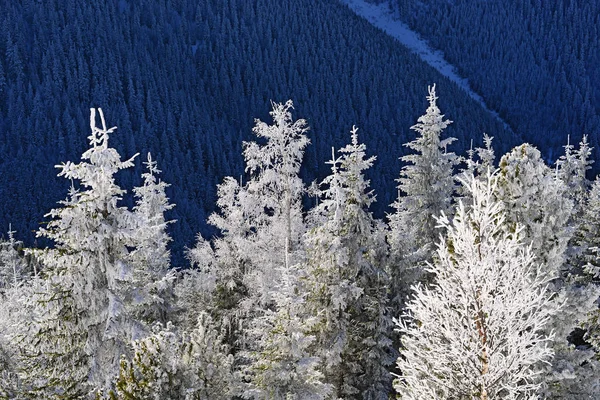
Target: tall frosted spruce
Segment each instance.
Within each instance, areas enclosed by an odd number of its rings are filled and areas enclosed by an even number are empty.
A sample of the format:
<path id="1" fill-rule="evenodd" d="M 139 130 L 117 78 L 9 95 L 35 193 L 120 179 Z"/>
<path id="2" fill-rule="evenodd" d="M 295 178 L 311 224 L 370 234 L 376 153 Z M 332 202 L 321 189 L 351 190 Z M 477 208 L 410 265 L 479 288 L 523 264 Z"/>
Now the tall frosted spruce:
<path id="1" fill-rule="evenodd" d="M 37 235 L 53 240 L 55 247 L 34 252 L 45 267 L 46 288 L 33 299 L 40 308 L 40 318 L 31 324 L 22 367 L 26 397 L 37 398 L 78 398 L 93 388 L 106 386 L 118 368 L 120 355 L 128 352 L 135 324 L 125 312 L 124 298 L 127 294 L 130 267 L 127 263 L 129 253 L 127 246 L 133 245 L 134 214 L 117 204 L 125 192 L 114 182 L 114 175 L 119 171 L 133 166 L 133 158 L 122 162 L 116 150 L 108 146 L 109 136 L 117 127 L 107 128 L 102 111 L 98 110 L 102 126 L 96 127 L 96 109 L 91 109 L 90 121 L 91 133 L 89 137 L 91 147 L 83 154 L 81 163 L 68 162 L 57 166 L 61 171 L 58 175 L 79 183 L 79 190 L 72 186 L 68 198 L 60 203 L 63 207 L 52 210 L 47 216 L 51 218 L 46 227 L 39 230 Z"/>
<path id="2" fill-rule="evenodd" d="M 435 86 L 428 87 L 428 97 L 429 105 L 425 114 L 418 118 L 418 123 L 410 128 L 418 134 L 414 141 L 404 144 L 415 153 L 400 158 L 406 165 L 402 168 L 398 181 L 398 199 L 391 205 L 396 211 L 389 215 L 390 225 L 389 242 L 391 246 L 391 263 L 389 270 L 392 281 L 392 292 L 395 296 L 391 305 L 399 312 L 409 284 L 421 275 L 424 261 L 430 261 L 431 246 L 437 239 L 439 233 L 434 217 L 443 213 L 449 213 L 455 188 L 454 169 L 458 161 L 456 154 L 447 151 L 447 146 L 456 140 L 455 138 L 442 138 L 443 131 L 452 121 L 445 119 L 437 105 Z"/>
<path id="3" fill-rule="evenodd" d="M 307 314 L 319 318 L 312 330 L 316 337 L 314 351 L 321 359 L 325 382 L 333 386 L 333 397 L 349 399 L 387 399 L 391 388 L 391 377 L 386 367 L 392 364 L 391 331 L 391 319 L 387 313 L 386 275 L 382 269 L 387 248 L 381 223 L 374 218 L 368 210 L 375 197 L 363 172 L 372 166 L 375 157 L 366 157 L 364 144 L 358 142 L 357 128 L 352 128 L 351 143 L 340 150 L 341 157 L 331 159 L 332 173 L 321 183 L 327 187 L 323 192 L 323 200 L 311 213 L 311 228 L 305 236 L 306 258 L 306 272 L 305 283 L 308 293 L 306 300 Z"/>
<path id="4" fill-rule="evenodd" d="M 301 236 L 305 230 L 302 212 L 301 197 L 304 191 L 304 185 L 299 174 L 305 148 L 310 142 L 305 134 L 308 128 L 304 119 L 294 121 L 291 112 L 294 103 L 290 100 L 285 103 L 272 103 L 271 115 L 274 123 L 270 125 L 257 119 L 253 130 L 259 142 L 244 142 L 244 152 L 249 178 L 246 185 L 229 176 L 219 185 L 217 205 L 220 210 L 209 217 L 209 222 L 221 232 L 223 236 L 208 242 L 200 237 L 196 246 L 189 253 L 191 260 L 200 268 L 189 277 L 206 288 L 211 296 L 195 296 L 186 289 L 181 294 L 192 302 L 192 297 L 207 305 L 213 315 L 223 318 L 230 333 L 227 340 L 235 347 L 244 347 L 242 337 L 236 332 L 263 308 L 274 301 L 272 295 L 279 285 L 281 268 L 287 262 L 291 264 L 295 262 Z"/>
<path id="5" fill-rule="evenodd" d="M 535 260 L 530 248 L 523 243 L 523 226 L 508 226 L 503 205 L 495 199 L 498 177 L 490 174 L 484 182 L 472 177 L 463 183 L 472 197 L 472 206 L 468 209 L 461 200 L 452 222 L 444 214 L 436 220 L 446 233 L 438 242 L 433 264 L 429 264 L 427 270 L 435 276 L 435 284 L 428 286 L 420 284 L 414 287 L 414 298 L 409 302 L 406 313 L 398 323 L 403 336 L 398 366 L 402 374 L 395 382 L 395 387 L 401 399 L 528 399 L 535 398 L 541 381 L 542 364 L 549 362 L 552 356 L 552 335 L 545 332 L 557 308 L 546 288 L 553 276 Z"/>

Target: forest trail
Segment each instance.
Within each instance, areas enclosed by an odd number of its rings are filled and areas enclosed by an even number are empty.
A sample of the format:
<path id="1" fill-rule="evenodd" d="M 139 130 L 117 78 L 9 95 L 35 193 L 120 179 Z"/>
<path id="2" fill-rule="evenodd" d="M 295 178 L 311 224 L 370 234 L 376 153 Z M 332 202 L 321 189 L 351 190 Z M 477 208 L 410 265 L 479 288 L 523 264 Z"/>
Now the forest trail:
<path id="1" fill-rule="evenodd" d="M 364 0 L 339 0 L 344 4 L 348 5 L 351 10 L 368 21 L 373 25 L 398 41 L 443 75 L 455 83 L 473 99 L 481 105 L 484 109 L 505 126 L 507 130 L 514 134 L 514 132 L 507 122 L 503 120 L 497 112 L 489 108 L 482 97 L 471 88 L 467 79 L 458 75 L 457 70 L 454 66 L 444 59 L 444 54 L 439 50 L 434 49 L 414 31 L 390 12 L 388 3 L 384 2 L 380 4 L 371 4 Z"/>

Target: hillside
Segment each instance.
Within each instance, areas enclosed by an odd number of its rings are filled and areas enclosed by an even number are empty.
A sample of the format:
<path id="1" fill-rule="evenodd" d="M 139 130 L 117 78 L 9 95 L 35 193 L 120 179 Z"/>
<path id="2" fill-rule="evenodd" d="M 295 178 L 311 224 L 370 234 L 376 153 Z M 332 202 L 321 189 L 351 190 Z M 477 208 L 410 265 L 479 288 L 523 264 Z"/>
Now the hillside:
<path id="1" fill-rule="evenodd" d="M 168 194 L 176 206 L 169 216 L 178 222 L 171 225 L 176 266 L 184 266 L 183 246 L 191 246 L 198 231 L 209 236 L 213 231 L 204 223 L 215 202 L 216 185 L 227 175 L 239 177 L 242 171 L 242 141 L 252 139 L 253 118 L 267 119 L 271 101 L 295 100 L 295 118 L 306 118 L 311 128 L 303 175 L 307 182 L 325 175 L 332 146 L 340 147 L 353 123 L 357 125 L 370 151 L 379 156 L 370 178 L 378 196 L 374 211 L 381 216 L 396 195 L 395 182 L 401 165 L 398 159 L 406 151 L 401 145 L 413 138 L 409 128 L 424 109 L 427 84 L 436 83 L 441 97 L 440 107 L 447 117 L 458 121 L 449 128 L 447 133 L 460 139 L 452 149 L 461 155 L 472 139 L 479 145 L 483 131 L 496 137 L 495 144 L 501 154 L 520 141 L 455 85 L 402 46 L 353 13 L 337 0 L 280 2 L 269 0 L 212 0 L 199 3 L 189 0 L 78 2 L 74 0 L 3 2 L 0 24 L 0 142 L 0 228 L 7 229 L 10 222 L 21 240 L 33 244 L 33 232 L 44 220 L 43 215 L 65 196 L 69 185 L 56 177 L 55 165 L 68 160 L 76 161 L 86 147 L 89 107 L 103 107 L 108 123 L 119 127 L 111 140 L 124 157 L 151 151 L 170 186 Z M 122 185 L 129 189 L 140 181 L 142 167 L 139 159 L 134 171 L 121 174 Z"/>
<path id="2" fill-rule="evenodd" d="M 540 147 L 548 160 L 554 161 L 562 152 L 561 148 L 567 141 L 567 135 L 571 135 L 571 142 L 578 142 L 584 133 L 588 135 L 594 148 L 599 148 L 600 98 L 600 80 L 597 66 L 600 61 L 600 47 L 598 43 L 598 32 L 600 3 L 596 1 L 566 0 L 547 2 L 536 0 L 492 0 L 488 1 L 460 0 L 407 1 L 391 0 L 390 4 L 399 17 L 437 48 L 442 50 L 447 58 L 496 111 L 529 141 Z M 594 169 L 598 172 L 598 164 Z"/>

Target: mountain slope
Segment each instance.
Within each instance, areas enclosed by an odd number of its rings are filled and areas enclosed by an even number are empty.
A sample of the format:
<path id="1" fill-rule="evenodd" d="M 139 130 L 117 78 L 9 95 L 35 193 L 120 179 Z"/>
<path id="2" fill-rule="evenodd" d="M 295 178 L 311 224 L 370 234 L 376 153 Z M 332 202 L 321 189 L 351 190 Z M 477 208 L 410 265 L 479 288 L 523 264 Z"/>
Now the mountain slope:
<path id="1" fill-rule="evenodd" d="M 436 47 L 443 50 L 447 59 L 459 69 L 460 74 L 467 77 L 473 88 L 485 98 L 487 103 L 528 140 L 539 147 L 548 159 L 553 161 L 560 155 L 569 135 L 572 143 L 580 140 L 583 134 L 589 135 L 591 144 L 597 149 L 600 145 L 600 72 L 597 67 L 600 62 L 599 30 L 600 22 L 600 0 L 560 0 L 549 2 L 537 0 L 452 0 L 411 1 L 391 0 L 390 4 L 399 17 Z M 600 170 L 597 162 L 594 171 Z"/>
<path id="2" fill-rule="evenodd" d="M 479 145 L 483 131 L 495 137 L 499 152 L 506 150 L 519 141 L 461 89 L 387 35 L 378 30 L 336 0 L 280 2 L 272 0 L 208 0 L 204 2 L 155 0 L 88 2 L 69 0 L 11 2 L 3 0 L 0 28 L 0 228 L 11 222 L 25 242 L 33 243 L 33 232 L 58 200 L 65 198 L 69 183 L 56 177 L 55 164 L 78 159 L 87 146 L 89 107 L 103 107 L 108 123 L 119 127 L 110 139 L 124 157 L 151 151 L 166 182 L 171 183 L 168 194 L 176 206 L 169 216 L 179 221 L 171 226 L 176 265 L 184 266 L 183 249 L 193 243 L 196 232 L 213 233 L 204 221 L 214 206 L 216 186 L 225 175 L 238 176 L 243 173 L 242 141 L 252 139 L 253 117 L 268 121 L 269 101 L 295 100 L 295 118 L 306 118 L 311 128 L 303 175 L 307 181 L 324 176 L 331 147 L 346 143 L 352 123 L 357 125 L 370 153 L 379 156 L 370 178 L 379 198 L 374 211 L 380 216 L 396 195 L 395 182 L 400 166 L 398 159 L 406 151 L 401 145 L 414 137 L 409 128 L 426 107 L 426 85 L 437 83 L 441 109 L 455 122 L 447 131 L 461 141 L 451 149 L 460 152 L 469 146 L 471 137 Z M 122 172 L 121 184 L 128 189 L 139 182 L 142 169 L 139 160 L 134 171 Z"/>

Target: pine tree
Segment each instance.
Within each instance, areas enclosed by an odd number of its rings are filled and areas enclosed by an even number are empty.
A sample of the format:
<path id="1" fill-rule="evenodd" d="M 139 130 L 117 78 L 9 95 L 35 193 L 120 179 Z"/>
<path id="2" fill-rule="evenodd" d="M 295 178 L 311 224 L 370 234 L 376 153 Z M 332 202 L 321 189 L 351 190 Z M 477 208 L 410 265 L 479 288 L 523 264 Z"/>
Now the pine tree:
<path id="1" fill-rule="evenodd" d="M 304 119 L 293 121 L 291 113 L 294 105 L 290 99 L 285 104 L 272 103 L 273 126 L 256 119 L 253 131 L 257 137 L 266 139 L 266 143 L 262 145 L 256 142 L 244 142 L 244 156 L 246 163 L 246 171 L 251 175 L 246 187 L 247 195 L 253 199 L 252 207 L 244 210 L 249 221 L 254 230 L 252 260 L 257 269 L 253 284 L 260 294 L 261 302 L 270 302 L 269 293 L 279 280 L 278 267 L 284 263 L 286 258 L 292 257 L 304 232 L 301 200 L 305 189 L 299 174 L 305 148 L 310 142 L 305 134 L 308 128 Z"/>
<path id="2" fill-rule="evenodd" d="M 498 177 L 489 174 L 486 182 L 472 177 L 463 183 L 472 196 L 472 207 L 468 210 L 462 201 L 458 205 L 452 223 L 444 214 L 437 220 L 447 233 L 439 242 L 434 264 L 428 264 L 428 271 L 435 275 L 435 284 L 431 286 L 419 284 L 414 287 L 415 295 L 408 305 L 408 311 L 398 323 L 402 336 L 401 356 L 397 360 L 402 374 L 395 382 L 395 387 L 401 399 L 460 399 L 534 398 L 540 383 L 541 363 L 548 362 L 553 355 L 549 344 L 553 337 L 544 332 L 557 308 L 546 288 L 552 276 L 536 262 L 530 249 L 523 241 L 523 227 L 509 225 L 502 204 L 495 199 Z"/>
<path id="3" fill-rule="evenodd" d="M 254 142 L 244 143 L 244 155 L 250 177 L 245 185 L 228 176 L 218 188 L 218 211 L 209 217 L 209 223 L 218 228 L 222 235 L 209 243 L 199 236 L 197 246 L 189 252 L 189 257 L 199 270 L 187 276 L 192 280 L 199 278 L 215 283 L 210 296 L 188 293 L 189 303 L 195 302 L 194 297 L 204 303 L 214 317 L 220 321 L 228 332 L 227 341 L 232 346 L 234 354 L 256 340 L 242 336 L 240 330 L 247 327 L 250 320 L 258 316 L 273 303 L 273 295 L 280 282 L 279 269 L 287 260 L 293 263 L 297 253 L 299 240 L 305 229 L 300 201 L 305 188 L 299 176 L 299 171 L 305 147 L 310 143 L 305 133 L 308 129 L 304 120 L 293 121 L 291 113 L 294 104 L 289 101 L 284 104 L 272 103 L 273 126 L 257 120 L 253 131 L 264 144 Z"/>
<path id="4" fill-rule="evenodd" d="M 590 183 L 586 178 L 586 174 L 594 160 L 590 160 L 591 150 L 587 139 L 587 135 L 584 135 L 577 150 L 570 143 L 570 136 L 566 145 L 564 146 L 565 154 L 559 158 L 556 163 L 557 176 L 564 182 L 567 188 L 567 195 L 574 203 L 575 211 L 574 213 L 576 217 L 580 217 Z"/>
<path id="5" fill-rule="evenodd" d="M 61 202 L 63 207 L 52 210 L 47 216 L 51 218 L 46 227 L 39 230 L 37 235 L 52 240 L 56 247 L 32 252 L 43 263 L 47 276 L 47 288 L 35 299 L 41 309 L 41 318 L 30 326 L 29 341 L 23 363 L 23 373 L 28 384 L 28 396 L 44 398 L 80 398 L 94 386 L 105 387 L 118 367 L 121 354 L 127 353 L 133 329 L 133 323 L 124 311 L 123 295 L 127 292 L 130 273 L 128 246 L 133 245 L 132 236 L 134 224 L 132 213 L 117 203 L 125 191 L 115 184 L 114 175 L 119 171 L 133 166 L 133 158 L 123 162 L 115 149 L 108 147 L 109 136 L 116 128 L 107 129 L 102 110 L 98 110 L 102 124 L 101 128 L 96 127 L 96 109 L 91 109 L 90 123 L 92 132 L 89 137 L 91 148 L 84 152 L 80 163 L 68 162 L 59 166 L 61 176 L 80 183 L 80 189 L 71 188 L 68 199 Z"/>
<path id="6" fill-rule="evenodd" d="M 543 161 L 539 151 L 530 145 L 524 143 L 502 157 L 500 164 L 500 174 L 497 197 L 505 205 L 507 222 L 513 226 L 520 224 L 523 228 L 523 241 L 530 246 L 536 259 L 548 273 L 556 277 L 551 284 L 551 290 L 564 304 L 560 313 L 553 317 L 547 328 L 547 333 L 553 332 L 555 336 L 552 345 L 555 354 L 545 378 L 542 394 L 549 399 L 595 397 L 598 390 L 593 383 L 593 370 L 598 368 L 592 359 L 593 352 L 578 347 L 568 340 L 573 331 L 579 328 L 588 314 L 596 308 L 594 302 L 599 296 L 598 289 L 591 286 L 583 287 L 571 273 L 571 266 L 567 263 L 568 245 L 574 230 L 572 226 L 575 209 L 566 185 Z"/>
<path id="7" fill-rule="evenodd" d="M 392 363 L 391 334 L 391 320 L 387 313 L 386 275 L 383 270 L 386 251 L 383 228 L 367 209 L 375 199 L 363 172 L 372 166 L 375 157 L 365 157 L 365 145 L 358 142 L 357 128 L 352 129 L 352 143 L 340 150 L 342 157 L 331 160 L 332 172 L 322 183 L 328 187 L 323 191 L 324 199 L 312 213 L 313 228 L 305 235 L 306 259 L 307 314 L 318 317 L 319 321 L 315 327 L 315 354 L 322 359 L 325 382 L 332 385 L 334 398 L 359 399 L 386 399 L 391 389 L 391 377 L 386 367 Z"/>
<path id="8" fill-rule="evenodd" d="M 503 202 L 506 210 L 506 217 L 509 224 L 518 224 L 523 225 L 525 242 L 532 245 L 532 251 L 538 261 L 550 272 L 557 276 L 564 264 L 566 258 L 565 253 L 571 233 L 568 225 L 573 211 L 573 202 L 567 198 L 567 187 L 544 162 L 539 151 L 528 143 L 517 147 L 502 157 L 500 161 L 500 172 L 497 195 L 499 200 Z"/>
<path id="9" fill-rule="evenodd" d="M 120 371 L 115 383 L 115 390 L 111 390 L 104 398 L 115 400 L 145 400 L 149 399 L 162 400 L 228 400 L 239 394 L 239 385 L 232 371 L 233 358 L 228 352 L 211 318 L 204 312 L 198 316 L 196 327 L 190 332 L 179 333 L 169 322 L 164 330 L 160 325 L 156 325 L 154 334 L 133 343 L 133 359 L 122 358 L 120 365 Z"/>
<path id="10" fill-rule="evenodd" d="M 315 315 L 306 315 L 305 305 L 307 294 L 303 284 L 302 264 L 292 266 L 282 266 L 281 282 L 274 295 L 275 310 L 266 310 L 262 316 L 254 320 L 250 329 L 257 331 L 250 335 L 259 338 L 258 351 L 247 354 L 252 363 L 244 370 L 251 384 L 245 393 L 245 397 L 260 399 L 319 400 L 328 399 L 332 391 L 332 386 L 324 383 L 324 374 L 319 370 L 321 359 L 313 354 L 313 347 L 316 339 L 313 332 L 319 317 Z"/>
<path id="11" fill-rule="evenodd" d="M 0 293 L 1 293 L 9 288 L 17 288 L 26 278 L 26 263 L 19 253 L 19 248 L 23 247 L 22 242 L 17 241 L 14 237 L 15 232 L 9 227 L 8 236 L 8 240 L 4 241 L 0 241 Z"/>
<path id="12" fill-rule="evenodd" d="M 134 209 L 134 215 L 137 225 L 133 236 L 135 243 L 135 248 L 128 256 L 133 269 L 132 286 L 136 289 L 130 294 L 133 312 L 137 319 L 150 324 L 158 321 L 166 324 L 168 314 L 173 306 L 174 301 L 173 284 L 175 277 L 174 273 L 169 271 L 170 263 L 170 252 L 167 247 L 172 240 L 166 230 L 168 224 L 175 221 L 166 221 L 164 213 L 174 207 L 166 197 L 165 190 L 169 185 L 159 180 L 157 175 L 161 172 L 149 152 L 146 164 L 147 171 L 142 176 L 144 185 L 132 189 L 137 200 Z"/>
<path id="13" fill-rule="evenodd" d="M 389 274 L 392 278 L 392 293 L 396 294 L 392 304 L 398 312 L 408 285 L 420 277 L 422 270 L 421 263 L 430 259 L 430 245 L 435 242 L 439 234 L 435 221 L 434 216 L 449 212 L 455 187 L 453 171 L 458 162 L 457 156 L 452 152 L 447 152 L 447 146 L 457 139 L 453 138 L 441 139 L 442 131 L 453 121 L 445 120 L 437 105 L 435 86 L 428 88 L 429 94 L 427 98 L 429 105 L 425 113 L 411 129 L 417 132 L 418 138 L 404 145 L 416 152 L 401 158 L 406 164 L 400 173 L 398 189 L 399 196 L 396 202 L 391 205 L 396 211 L 389 216 L 390 224 L 389 240 L 392 254 Z"/>
<path id="14" fill-rule="evenodd" d="M 188 256 L 195 268 L 187 273 L 176 289 L 179 304 L 186 310 L 181 317 L 186 327 L 192 325 L 199 310 L 206 310 L 220 323 L 225 332 L 226 341 L 232 348 L 234 354 L 243 347 L 241 329 L 248 318 L 248 310 L 243 310 L 241 303 L 249 298 L 249 274 L 254 272 L 250 255 L 253 251 L 252 237 L 254 233 L 248 219 L 246 210 L 252 207 L 254 199 L 247 192 L 234 178 L 226 177 L 223 183 L 218 186 L 217 212 L 211 214 L 208 222 L 221 231 L 221 236 L 213 238 L 210 242 L 199 236 L 195 247 L 189 251 Z"/>

